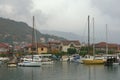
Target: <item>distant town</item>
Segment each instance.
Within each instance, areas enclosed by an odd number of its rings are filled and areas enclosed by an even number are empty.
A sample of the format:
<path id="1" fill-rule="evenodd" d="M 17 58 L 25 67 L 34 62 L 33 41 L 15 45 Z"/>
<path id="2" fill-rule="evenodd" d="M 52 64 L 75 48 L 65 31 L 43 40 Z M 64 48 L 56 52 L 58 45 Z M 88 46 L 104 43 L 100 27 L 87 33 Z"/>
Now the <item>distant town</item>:
<path id="1" fill-rule="evenodd" d="M 46 43 L 40 42 L 42 43 L 33 43 L 35 44 L 27 43 L 24 42 L 20 43 L 14 42 L 13 45 L 11 45 L 7 43 L 2 43 L 1 41 L 0 46 L 0 56 L 3 57 L 7 56 L 11 54 L 15 54 L 16 56 L 25 55 L 31 54 L 33 52 L 35 54 L 48 54 L 61 55 L 72 54 L 70 55 L 74 54 L 85 55 L 87 54 L 87 47 L 88 47 L 87 43 L 82 43 L 78 40 L 65 40 L 63 41 L 50 41 Z M 95 46 L 95 53 L 98 54 L 105 54 L 106 52 L 106 43 L 108 46 L 108 54 L 112 54 L 119 53 L 120 51 L 120 45 L 118 44 L 109 43 L 103 42 L 98 42 L 100 43 L 96 43 Z M 90 47 L 90 52 L 91 56 L 93 52 L 93 48 L 92 45 L 94 44 L 91 44 Z"/>

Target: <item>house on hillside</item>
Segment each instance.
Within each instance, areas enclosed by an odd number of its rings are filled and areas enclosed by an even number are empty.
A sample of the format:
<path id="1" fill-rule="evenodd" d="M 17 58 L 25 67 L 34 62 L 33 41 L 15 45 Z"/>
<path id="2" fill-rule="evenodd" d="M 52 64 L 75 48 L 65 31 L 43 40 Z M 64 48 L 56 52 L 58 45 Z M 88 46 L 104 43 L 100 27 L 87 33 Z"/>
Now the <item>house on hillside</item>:
<path id="1" fill-rule="evenodd" d="M 108 43 L 104 42 L 100 42 L 100 43 L 95 44 L 95 48 L 98 53 L 106 53 L 106 45 L 108 45 L 108 53 L 115 53 L 119 51 L 119 45 L 117 44 Z"/>
<path id="2" fill-rule="evenodd" d="M 67 40 L 65 41 L 61 41 L 60 46 L 60 50 L 64 52 L 68 52 L 66 51 L 70 48 L 75 48 L 78 52 L 80 50 L 81 46 L 80 42 L 77 40 L 76 41 L 72 40 L 72 41 Z"/>
<path id="3" fill-rule="evenodd" d="M 0 43 L 0 54 L 4 53 L 8 53 L 10 48 L 9 45 L 10 44 L 4 43 Z"/>
<path id="4" fill-rule="evenodd" d="M 48 44 L 48 52 L 51 53 L 59 53 L 60 51 L 60 41 L 49 41 Z"/>
<path id="5" fill-rule="evenodd" d="M 32 45 L 32 44 L 27 45 L 25 48 L 25 52 L 30 53 L 35 53 L 40 54 L 49 52 L 48 51 L 48 49 L 47 45 L 39 43 L 35 43 L 35 44 Z"/>

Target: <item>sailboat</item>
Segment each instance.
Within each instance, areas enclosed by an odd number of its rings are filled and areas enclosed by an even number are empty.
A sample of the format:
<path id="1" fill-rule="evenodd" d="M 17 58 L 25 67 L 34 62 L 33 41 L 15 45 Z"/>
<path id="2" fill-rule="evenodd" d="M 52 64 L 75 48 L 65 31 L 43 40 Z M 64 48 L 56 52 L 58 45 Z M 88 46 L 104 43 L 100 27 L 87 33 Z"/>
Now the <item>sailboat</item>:
<path id="1" fill-rule="evenodd" d="M 95 56 L 95 52 L 94 48 L 95 50 L 94 39 L 94 17 L 93 20 L 93 57 L 83 59 L 82 62 L 83 60 L 83 64 L 104 64 L 105 61 L 104 61 L 103 57 L 99 56 Z M 89 28 L 90 30 L 89 25 L 89 15 L 88 18 L 88 55 L 90 52 L 90 48 L 89 50 L 90 46 L 90 32 Z"/>
<path id="2" fill-rule="evenodd" d="M 33 54 L 33 50 L 31 49 L 32 51 L 32 60 L 25 60 L 22 62 L 18 63 L 19 66 L 30 67 L 40 67 L 42 65 L 41 61 L 35 61 L 33 58 L 34 58 Z M 32 47 L 33 49 L 34 43 L 34 15 L 33 18 L 33 27 L 32 40 Z"/>
<path id="3" fill-rule="evenodd" d="M 107 31 L 108 33 L 107 28 L 107 23 L 106 25 L 106 55 L 107 53 L 106 57 L 105 66 L 108 66 L 119 65 L 119 56 L 117 54 L 113 55 L 108 55 L 108 42 L 107 44 L 108 40 L 108 36 L 107 38 L 108 34 Z"/>

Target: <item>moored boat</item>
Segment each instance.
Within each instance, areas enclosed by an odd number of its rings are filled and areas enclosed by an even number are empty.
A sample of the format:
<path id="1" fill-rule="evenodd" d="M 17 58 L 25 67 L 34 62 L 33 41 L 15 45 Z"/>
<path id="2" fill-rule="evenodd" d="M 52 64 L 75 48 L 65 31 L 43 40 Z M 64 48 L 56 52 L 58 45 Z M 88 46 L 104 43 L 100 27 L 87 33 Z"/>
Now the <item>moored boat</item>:
<path id="1" fill-rule="evenodd" d="M 31 61 L 25 61 L 18 63 L 19 66 L 28 67 L 40 67 L 42 65 L 41 62 Z"/>
<path id="2" fill-rule="evenodd" d="M 104 64 L 106 60 L 105 59 L 103 56 L 90 56 L 89 58 L 85 58 L 82 60 L 84 64 Z"/>
<path id="3" fill-rule="evenodd" d="M 87 64 L 104 64 L 105 61 L 101 59 L 87 59 L 82 61 L 84 62 L 82 63 Z"/>
<path id="4" fill-rule="evenodd" d="M 53 54 L 41 54 L 39 55 L 34 55 L 34 57 L 39 57 L 39 59 L 43 65 L 52 64 L 55 62 L 51 59 L 52 55 Z"/>
<path id="5" fill-rule="evenodd" d="M 7 62 L 7 67 L 17 67 L 17 63 L 13 62 L 9 62 L 8 64 Z"/>
<path id="6" fill-rule="evenodd" d="M 120 64 L 119 59 L 119 57 L 115 55 L 107 55 L 106 57 L 105 66 L 110 66 L 119 65 Z"/>

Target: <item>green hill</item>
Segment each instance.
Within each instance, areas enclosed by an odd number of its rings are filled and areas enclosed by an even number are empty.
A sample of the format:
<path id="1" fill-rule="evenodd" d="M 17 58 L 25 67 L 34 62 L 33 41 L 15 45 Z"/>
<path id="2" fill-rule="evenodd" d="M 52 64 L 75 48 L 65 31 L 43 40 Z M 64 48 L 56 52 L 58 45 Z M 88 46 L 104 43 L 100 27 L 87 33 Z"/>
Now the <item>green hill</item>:
<path id="1" fill-rule="evenodd" d="M 9 43 L 16 42 L 31 42 L 32 40 L 32 28 L 25 23 L 23 22 L 19 22 L 12 20 L 8 19 L 0 18 L 0 42 L 5 42 Z M 46 43 L 49 39 L 60 40 L 64 40 L 64 38 L 59 37 L 51 35 L 43 34 L 41 33 L 37 30 L 34 31 L 37 33 L 37 40 L 40 41 L 40 38 L 44 38 L 45 40 Z"/>

